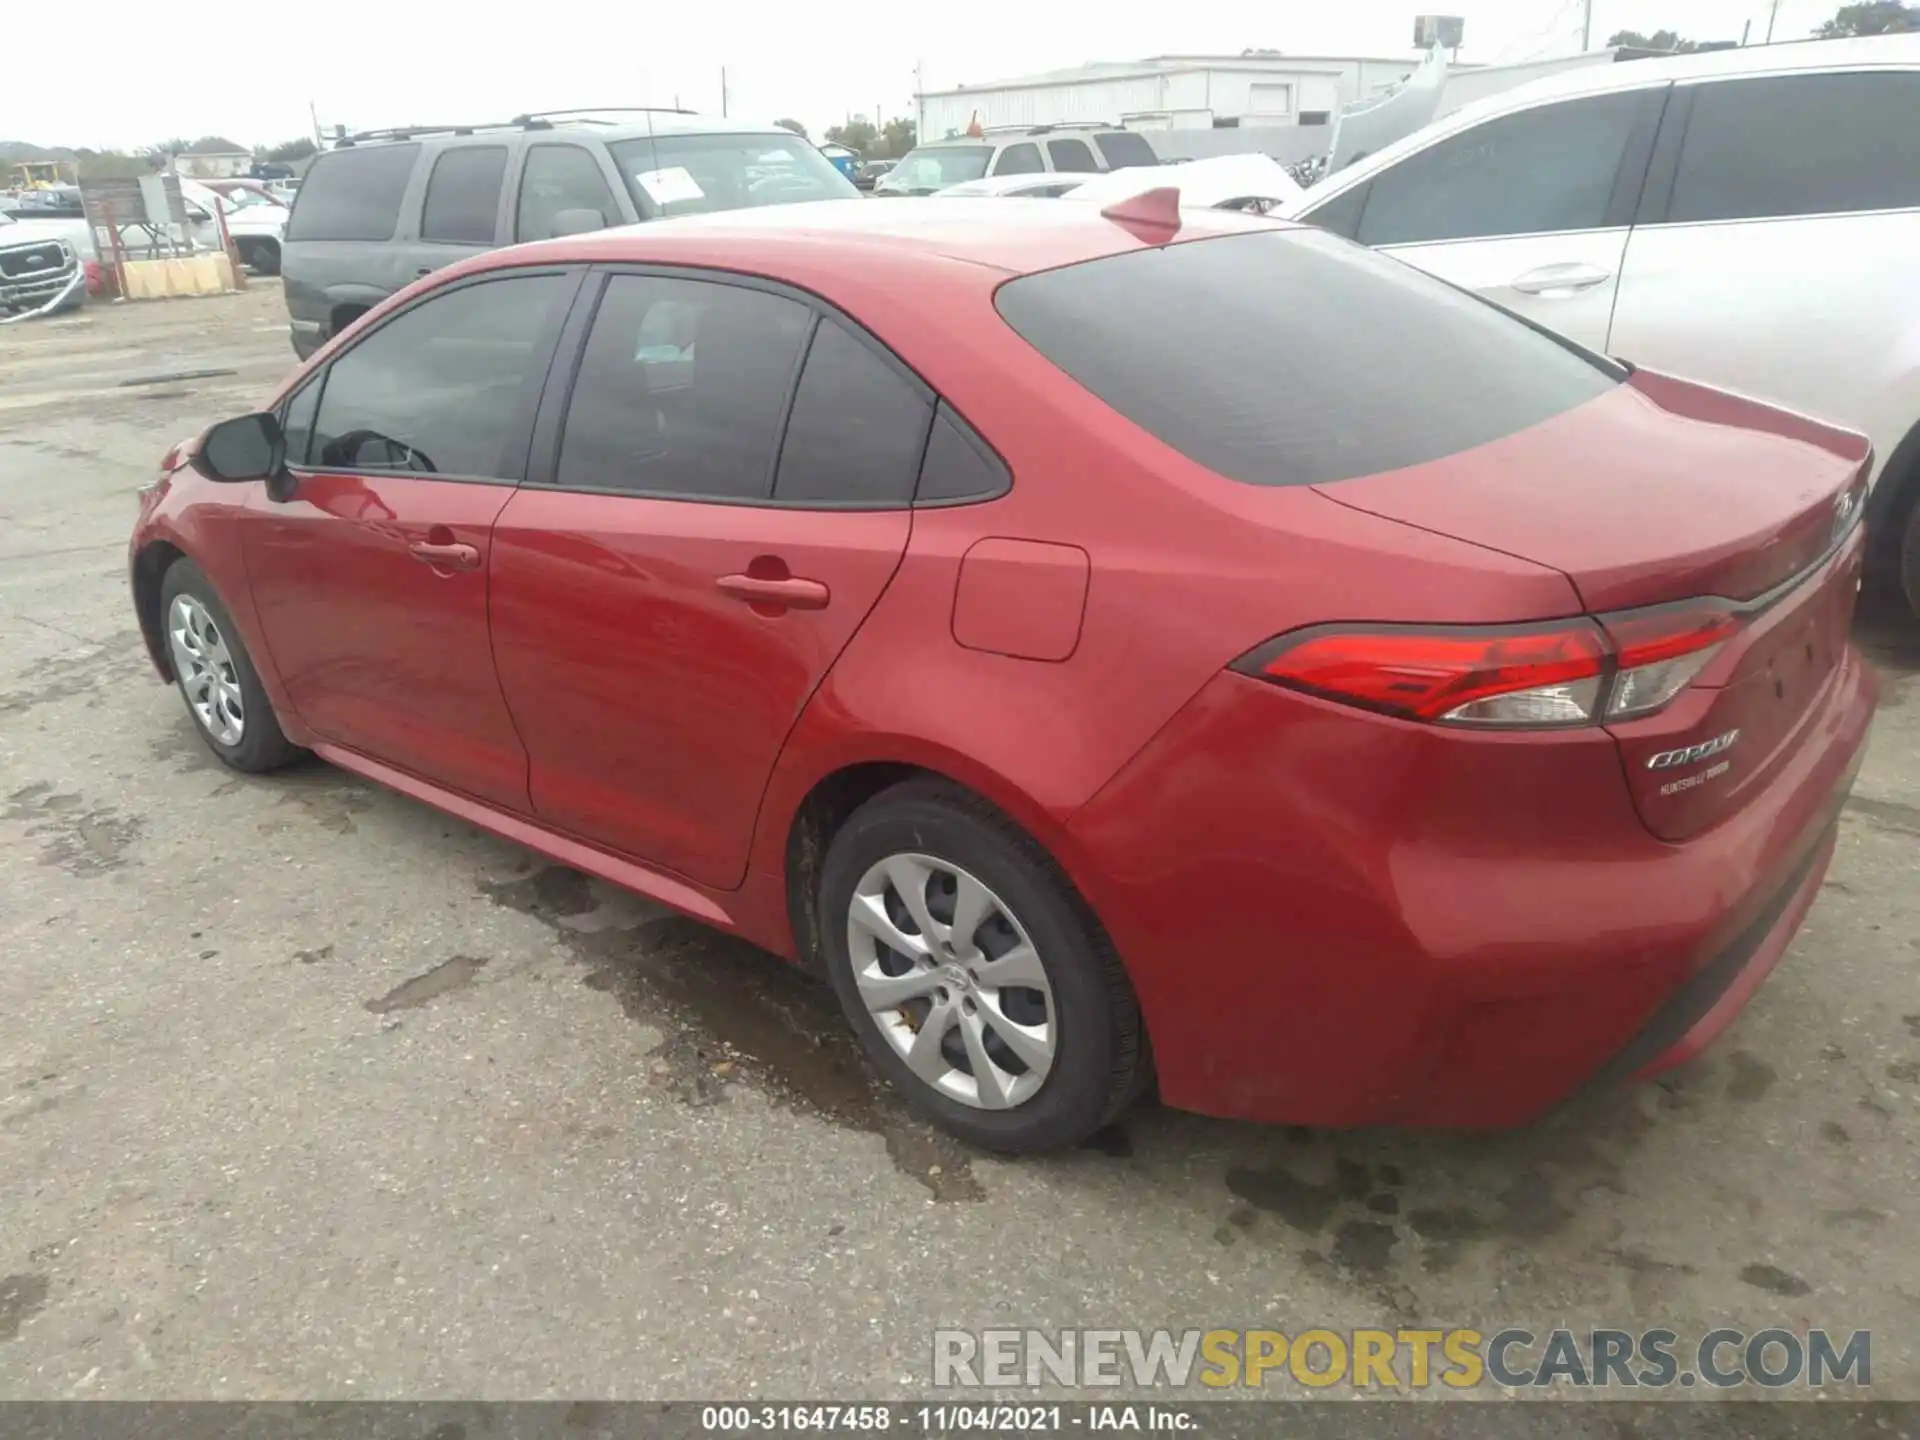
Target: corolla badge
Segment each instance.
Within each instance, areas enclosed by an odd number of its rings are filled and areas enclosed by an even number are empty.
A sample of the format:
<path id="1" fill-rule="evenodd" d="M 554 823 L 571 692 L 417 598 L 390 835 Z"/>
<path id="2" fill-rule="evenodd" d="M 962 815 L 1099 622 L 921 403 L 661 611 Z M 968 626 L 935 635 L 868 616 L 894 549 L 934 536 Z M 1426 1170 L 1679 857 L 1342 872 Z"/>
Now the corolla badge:
<path id="1" fill-rule="evenodd" d="M 1687 766 L 1729 750 L 1737 741 L 1741 732 L 1736 728 L 1693 746 L 1657 753 L 1648 760 L 1647 768 L 1656 770 Z"/>

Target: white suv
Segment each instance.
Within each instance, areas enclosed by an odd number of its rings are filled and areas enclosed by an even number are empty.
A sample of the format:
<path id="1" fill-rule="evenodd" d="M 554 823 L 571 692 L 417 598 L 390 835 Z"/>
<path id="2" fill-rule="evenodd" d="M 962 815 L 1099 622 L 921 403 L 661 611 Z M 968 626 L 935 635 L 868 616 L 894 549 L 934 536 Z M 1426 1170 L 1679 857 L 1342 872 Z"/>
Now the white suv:
<path id="1" fill-rule="evenodd" d="M 1911 605 L 1920 605 L 1920 34 L 1758 47 L 1582 68 L 1509 91 L 1459 111 L 1324 180 L 1279 211 L 1389 252 L 1603 353 L 1736 390 L 1865 431 L 1875 446 L 1879 476 L 1869 507 L 1874 575 L 1902 582 Z"/>

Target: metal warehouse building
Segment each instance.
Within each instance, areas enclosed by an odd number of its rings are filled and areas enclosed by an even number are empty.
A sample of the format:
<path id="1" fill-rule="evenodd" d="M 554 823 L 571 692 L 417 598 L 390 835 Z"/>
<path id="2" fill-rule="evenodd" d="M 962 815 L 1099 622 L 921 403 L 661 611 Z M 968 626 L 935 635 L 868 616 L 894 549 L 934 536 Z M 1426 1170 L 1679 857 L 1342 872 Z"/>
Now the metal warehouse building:
<path id="1" fill-rule="evenodd" d="M 1102 62 L 1045 73 L 919 95 L 919 136 L 931 140 L 962 134 L 975 119 L 983 128 L 1090 122 L 1118 123 L 1144 131 L 1329 125 L 1341 106 L 1385 90 L 1416 68 L 1418 58 L 1286 55 L 1255 51 L 1237 56 L 1172 55 L 1131 62 Z M 1512 66 L 1451 66 L 1443 111 L 1566 67 L 1614 60 L 1613 51 L 1603 50 Z"/>

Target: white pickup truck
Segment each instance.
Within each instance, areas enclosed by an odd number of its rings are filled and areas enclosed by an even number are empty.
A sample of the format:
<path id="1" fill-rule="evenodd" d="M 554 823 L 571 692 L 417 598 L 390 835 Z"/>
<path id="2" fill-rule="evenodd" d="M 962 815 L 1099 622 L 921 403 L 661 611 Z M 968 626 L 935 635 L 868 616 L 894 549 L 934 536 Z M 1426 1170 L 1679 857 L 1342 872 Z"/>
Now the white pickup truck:
<path id="1" fill-rule="evenodd" d="M 92 236 L 84 219 L 48 218 L 15 219 L 0 211 L 0 323 L 73 309 L 84 304 L 87 296 L 86 262 L 93 258 Z"/>

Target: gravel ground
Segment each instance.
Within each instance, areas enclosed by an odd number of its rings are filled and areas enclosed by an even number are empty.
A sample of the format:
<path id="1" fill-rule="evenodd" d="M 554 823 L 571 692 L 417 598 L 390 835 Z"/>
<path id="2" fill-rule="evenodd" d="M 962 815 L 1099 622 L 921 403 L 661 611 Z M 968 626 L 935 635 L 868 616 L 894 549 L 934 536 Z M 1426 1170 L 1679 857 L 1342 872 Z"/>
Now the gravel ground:
<path id="1" fill-rule="evenodd" d="M 1886 699 L 1825 891 L 1790 956 L 1709 1056 L 1657 1084 L 1584 1102 L 1520 1133 L 1486 1136 L 1274 1130 L 1142 1109 L 1081 1154 L 1017 1164 L 963 1152 L 873 1089 L 825 997 L 768 957 L 318 763 L 257 780 L 222 772 L 144 660 L 125 588 L 124 551 L 135 495 L 167 443 L 246 406 L 291 364 L 277 284 L 236 297 L 88 309 L 80 318 L 0 329 L 0 1397 L 880 1397 L 925 1391 L 933 1327 L 1622 1326 L 1873 1329 L 1875 1394 L 1919 1399 L 1920 1195 L 1920 631 L 1868 615 L 1859 636 L 1886 675 Z"/>

